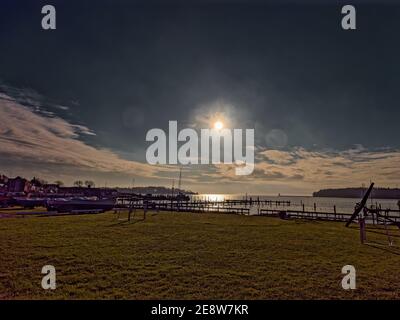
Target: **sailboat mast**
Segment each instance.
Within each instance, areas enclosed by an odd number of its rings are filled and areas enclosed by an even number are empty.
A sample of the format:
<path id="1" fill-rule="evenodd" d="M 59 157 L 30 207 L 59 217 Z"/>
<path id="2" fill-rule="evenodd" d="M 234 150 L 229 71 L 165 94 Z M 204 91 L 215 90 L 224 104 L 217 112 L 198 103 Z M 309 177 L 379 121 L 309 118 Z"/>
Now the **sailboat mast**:
<path id="1" fill-rule="evenodd" d="M 178 187 L 178 192 L 181 192 L 181 186 L 182 172 L 182 168 L 180 168 L 179 176 Z"/>

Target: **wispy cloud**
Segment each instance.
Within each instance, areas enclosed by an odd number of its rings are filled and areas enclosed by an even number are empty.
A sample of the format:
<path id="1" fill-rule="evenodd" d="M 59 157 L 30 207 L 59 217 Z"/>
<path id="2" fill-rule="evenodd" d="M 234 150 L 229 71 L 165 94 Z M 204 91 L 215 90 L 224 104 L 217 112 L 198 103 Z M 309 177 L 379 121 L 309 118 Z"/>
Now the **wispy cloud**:
<path id="1" fill-rule="evenodd" d="M 335 187 L 358 186 L 364 183 L 368 183 L 371 179 L 382 186 L 396 186 L 400 181 L 400 172 L 399 168 L 400 158 L 400 150 L 377 150 L 373 151 L 365 149 L 361 146 L 357 146 L 351 149 L 342 151 L 332 150 L 312 151 L 301 148 L 294 148 L 290 151 L 276 150 L 264 150 L 259 152 L 255 170 L 253 175 L 246 177 L 237 178 L 229 168 L 220 166 L 218 171 L 215 175 L 221 174 L 223 179 L 232 180 L 236 179 L 238 183 L 247 183 L 250 181 L 255 184 L 280 184 L 278 185 L 286 184 L 292 187 L 302 188 L 305 192 L 325 187 Z"/>
<path id="2" fill-rule="evenodd" d="M 22 105 L 9 96 L 0 93 L 0 158 L 9 162 L 37 164 L 41 168 L 48 166 L 63 168 L 64 167 L 73 167 L 82 171 L 122 173 L 145 177 L 156 177 L 161 172 L 171 170 L 167 167 L 155 166 L 123 159 L 110 150 L 96 148 L 87 144 L 78 138 L 83 134 L 95 134 L 88 127 L 73 124 L 53 114 L 47 115 L 42 112 L 37 112 L 34 108 Z M 35 167 L 30 167 L 31 171 L 35 171 Z"/>

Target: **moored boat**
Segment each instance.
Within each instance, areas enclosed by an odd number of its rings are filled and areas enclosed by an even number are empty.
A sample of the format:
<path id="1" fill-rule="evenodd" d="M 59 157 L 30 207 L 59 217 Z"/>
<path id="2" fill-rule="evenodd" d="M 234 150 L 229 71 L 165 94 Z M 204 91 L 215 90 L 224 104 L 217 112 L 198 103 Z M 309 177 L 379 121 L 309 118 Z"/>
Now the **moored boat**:
<path id="1" fill-rule="evenodd" d="M 103 199 L 81 198 L 61 198 L 59 199 L 55 199 L 47 200 L 47 210 L 50 211 L 64 212 L 92 210 L 97 210 L 103 212 L 113 209 L 115 205 L 115 199 Z"/>
<path id="2" fill-rule="evenodd" d="M 8 206 L 10 201 L 10 197 L 5 196 L 1 196 L 0 194 L 0 207 L 6 207 Z"/>
<path id="3" fill-rule="evenodd" d="M 25 208 L 29 208 L 42 207 L 46 206 L 47 199 L 43 198 L 38 198 L 20 197 L 13 197 L 15 204 L 21 206 Z"/>

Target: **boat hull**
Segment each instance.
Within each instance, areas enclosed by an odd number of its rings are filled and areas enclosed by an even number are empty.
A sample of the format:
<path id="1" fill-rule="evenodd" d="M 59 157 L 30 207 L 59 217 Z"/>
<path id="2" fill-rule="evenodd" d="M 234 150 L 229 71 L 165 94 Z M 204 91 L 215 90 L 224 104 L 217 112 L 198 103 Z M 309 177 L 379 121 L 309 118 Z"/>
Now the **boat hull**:
<path id="1" fill-rule="evenodd" d="M 0 196 L 0 207 L 5 207 L 9 206 L 9 205 L 11 201 L 9 200 L 12 200 L 8 197 L 4 196 Z"/>
<path id="2" fill-rule="evenodd" d="M 94 200 L 82 199 L 76 199 L 66 200 L 47 200 L 47 207 L 48 211 L 66 212 L 77 211 L 89 211 L 96 210 L 102 212 L 108 211 L 114 208 L 115 204 L 115 201 L 111 199 Z"/>
<path id="3" fill-rule="evenodd" d="M 14 198 L 15 202 L 15 204 L 23 207 L 26 208 L 45 207 L 46 205 L 47 199 L 39 198 L 31 198 L 33 199 L 25 198 Z"/>

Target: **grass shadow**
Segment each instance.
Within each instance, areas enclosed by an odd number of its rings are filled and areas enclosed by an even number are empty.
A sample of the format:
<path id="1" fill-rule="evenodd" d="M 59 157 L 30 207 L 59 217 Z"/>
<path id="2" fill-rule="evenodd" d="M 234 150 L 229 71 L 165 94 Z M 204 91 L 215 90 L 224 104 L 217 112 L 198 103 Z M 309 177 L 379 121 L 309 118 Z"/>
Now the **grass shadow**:
<path id="1" fill-rule="evenodd" d="M 124 226 L 138 223 L 146 221 L 146 219 L 142 219 L 144 218 L 140 219 L 131 219 L 130 221 L 127 219 L 122 220 L 118 222 L 108 225 L 108 227 Z"/>

